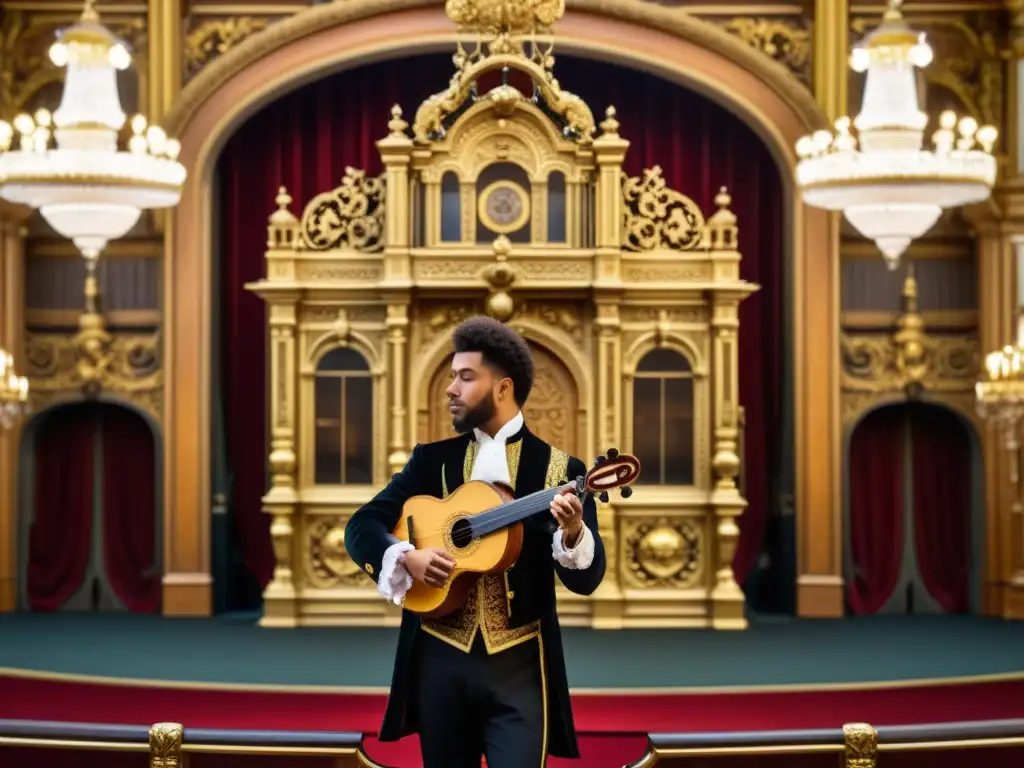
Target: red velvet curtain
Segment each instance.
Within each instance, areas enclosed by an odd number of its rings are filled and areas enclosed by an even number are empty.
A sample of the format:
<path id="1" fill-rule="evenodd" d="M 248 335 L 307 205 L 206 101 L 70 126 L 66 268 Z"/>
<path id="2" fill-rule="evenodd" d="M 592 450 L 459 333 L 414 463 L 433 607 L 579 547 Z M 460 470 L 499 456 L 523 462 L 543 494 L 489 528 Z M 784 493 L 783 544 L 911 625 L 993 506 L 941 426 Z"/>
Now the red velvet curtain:
<path id="1" fill-rule="evenodd" d="M 874 614 L 883 607 L 897 585 L 903 555 L 904 537 L 904 467 L 906 411 L 902 406 L 883 407 L 869 414 L 855 427 L 850 444 L 848 481 L 849 497 L 849 541 L 853 559 L 854 574 L 847 581 L 847 598 L 852 612 L 859 615 Z"/>
<path id="2" fill-rule="evenodd" d="M 954 413 L 939 407 L 916 407 L 911 410 L 912 460 L 915 548 L 918 571 L 927 591 L 948 613 L 966 613 L 970 607 L 971 560 L 972 474 L 971 438 L 967 428 Z"/>
<path id="3" fill-rule="evenodd" d="M 268 518 L 260 512 L 260 498 L 266 489 L 266 363 L 265 310 L 262 300 L 243 289 L 245 283 L 264 276 L 265 224 L 279 185 L 284 184 L 294 199 L 294 212 L 314 195 L 338 185 L 347 164 L 377 174 L 381 168 L 374 142 L 386 135 L 390 105 L 400 102 L 410 120 L 421 100 L 445 87 L 452 73 L 450 54 L 435 54 L 365 66 L 324 79 L 286 96 L 249 120 L 228 143 L 218 166 L 221 189 L 221 339 L 226 442 L 233 483 L 233 506 L 238 539 L 247 566 L 265 586 L 273 572 Z M 668 184 L 693 198 L 710 215 L 715 209 L 713 198 L 722 185 L 730 187 L 733 209 L 739 218 L 742 276 L 763 286 L 741 306 L 741 400 L 746 409 L 746 463 L 744 469 L 749 506 L 740 522 L 741 536 L 735 562 L 736 575 L 742 582 L 756 561 L 774 496 L 781 429 L 783 192 L 777 167 L 759 138 L 739 118 L 706 99 L 654 76 L 605 63 L 581 60 L 562 55 L 556 64 L 560 82 L 583 98 L 600 118 L 608 104 L 616 105 L 623 135 L 632 142 L 625 169 L 634 176 L 647 166 L 661 165 Z"/>
<path id="4" fill-rule="evenodd" d="M 34 506 L 28 546 L 27 591 L 32 610 L 46 612 L 59 610 L 82 586 L 90 556 L 93 530 L 95 409 L 80 406 L 60 408 L 40 417 L 46 420 L 38 427 L 34 444 Z"/>
<path id="5" fill-rule="evenodd" d="M 143 418 L 125 407 L 104 406 L 101 425 L 103 456 L 102 495 L 104 568 L 111 586 L 130 612 L 153 613 L 159 609 L 160 581 L 156 547 L 156 457 L 153 433 Z"/>

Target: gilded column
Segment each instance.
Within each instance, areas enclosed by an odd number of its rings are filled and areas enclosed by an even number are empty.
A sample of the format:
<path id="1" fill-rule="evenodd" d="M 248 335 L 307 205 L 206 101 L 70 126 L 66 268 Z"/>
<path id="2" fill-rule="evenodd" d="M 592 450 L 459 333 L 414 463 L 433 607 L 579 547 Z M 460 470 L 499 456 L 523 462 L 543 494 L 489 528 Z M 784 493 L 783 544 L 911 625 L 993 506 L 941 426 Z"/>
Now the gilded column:
<path id="1" fill-rule="evenodd" d="M 831 123 L 848 112 L 847 98 L 849 39 L 849 0 L 815 0 L 813 31 L 813 83 L 816 100 Z"/>
<path id="2" fill-rule="evenodd" d="M 25 376 L 24 337 L 24 277 L 23 224 L 30 210 L 0 201 L 0 302 L 0 346 L 13 355 L 17 372 Z M 15 611 L 18 579 L 17 537 L 18 523 L 18 449 L 21 434 L 20 423 L 7 430 L 0 429 L 0 612 Z"/>
<path id="3" fill-rule="evenodd" d="M 273 578 L 264 591 L 264 612 L 260 625 L 274 627 L 293 627 L 298 625 L 299 606 L 296 591 L 296 564 L 298 560 L 298 537 L 294 522 L 298 510 L 296 445 L 298 360 L 297 337 L 299 292 L 290 287 L 295 277 L 295 247 L 298 235 L 298 222 L 288 209 L 291 199 L 282 187 L 276 199 L 279 209 L 270 218 L 267 247 L 267 275 L 271 286 L 260 295 L 269 303 L 270 363 L 270 449 L 271 487 L 263 498 L 263 512 L 271 516 L 271 536 L 275 559 Z M 276 280 L 287 284 L 279 288 L 272 285 Z"/>
<path id="4" fill-rule="evenodd" d="M 148 0 L 149 79 L 149 122 L 156 124 L 160 122 L 172 106 L 181 88 L 182 70 L 182 15 L 181 0 Z"/>
<path id="5" fill-rule="evenodd" d="M 408 380 L 406 353 L 408 335 L 410 291 L 412 284 L 410 242 L 409 236 L 411 225 L 410 166 L 414 144 L 407 134 L 408 124 L 402 117 L 402 109 L 396 104 L 392 109 L 388 137 L 377 142 L 385 169 L 386 179 L 386 227 L 384 280 L 381 287 L 387 305 L 386 327 L 389 350 L 390 413 L 388 466 L 390 475 L 400 471 L 407 461 L 409 447 L 406 435 L 407 417 L 412 410 L 411 391 Z M 428 209 L 428 223 L 434 220 Z"/>
<path id="6" fill-rule="evenodd" d="M 744 596 L 734 576 L 733 565 L 739 534 L 737 520 L 747 505 L 736 484 L 741 462 L 738 453 L 739 421 L 739 355 L 738 351 L 739 303 L 754 291 L 754 286 L 740 281 L 737 218 L 729 208 L 731 199 L 724 186 L 714 200 L 719 209 L 707 220 L 714 282 L 725 287 L 714 289 L 712 300 L 712 356 L 711 367 L 713 430 L 713 448 L 712 467 L 715 477 L 711 500 L 715 516 L 715 578 L 711 593 L 711 623 L 715 629 L 744 629 L 747 625 L 744 613 Z"/>
<path id="7" fill-rule="evenodd" d="M 601 135 L 592 143 L 597 167 L 596 196 L 594 301 L 596 305 L 597 373 L 596 413 L 599 420 L 595 432 L 599 443 L 594 448 L 595 455 L 603 455 L 609 448 L 623 448 L 621 344 L 622 334 L 620 312 L 622 297 L 621 259 L 623 206 L 622 181 L 622 165 L 630 143 L 618 134 L 619 126 L 614 106 L 609 106 L 600 125 Z M 617 552 L 618 531 L 613 505 L 598 505 L 599 524 L 606 546 L 607 576 L 593 597 L 593 626 L 599 628 L 621 628 L 623 606 Z M 571 221 L 573 231 L 582 231 L 579 220 L 582 211 L 575 207 Z"/>

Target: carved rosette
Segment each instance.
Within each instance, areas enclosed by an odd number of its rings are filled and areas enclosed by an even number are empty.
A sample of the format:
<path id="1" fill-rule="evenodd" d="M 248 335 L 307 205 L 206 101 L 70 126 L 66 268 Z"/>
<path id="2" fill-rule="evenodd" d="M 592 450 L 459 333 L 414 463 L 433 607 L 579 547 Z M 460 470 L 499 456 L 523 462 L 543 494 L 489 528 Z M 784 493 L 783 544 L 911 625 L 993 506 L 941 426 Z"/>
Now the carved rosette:
<path id="1" fill-rule="evenodd" d="M 704 543 L 700 526 L 689 520 L 664 516 L 658 517 L 622 520 L 622 555 L 624 586 L 644 588 L 686 588 L 695 586 L 700 582 L 704 556 Z"/>
<path id="2" fill-rule="evenodd" d="M 304 570 L 309 584 L 316 588 L 325 589 L 354 586 L 361 586 L 370 582 L 369 578 L 349 556 L 345 548 L 344 539 L 344 530 L 349 516 L 317 517 L 307 528 L 305 545 L 303 549 L 305 556 Z"/>
<path id="3" fill-rule="evenodd" d="M 382 250 L 385 244 L 384 230 L 386 185 L 384 177 L 366 177 L 365 171 L 348 167 L 339 187 L 331 191 L 318 195 L 311 200 L 304 210 L 300 224 L 301 246 L 306 250 L 322 251 L 344 249 L 366 252 L 377 252 Z"/>
<path id="4" fill-rule="evenodd" d="M 705 219 L 700 209 L 691 199 L 668 187 L 659 165 L 645 170 L 640 178 L 622 175 L 622 190 L 624 202 L 623 235 L 623 246 L 626 250 L 639 252 L 660 249 L 688 251 L 698 249 L 703 245 L 705 236 Z"/>

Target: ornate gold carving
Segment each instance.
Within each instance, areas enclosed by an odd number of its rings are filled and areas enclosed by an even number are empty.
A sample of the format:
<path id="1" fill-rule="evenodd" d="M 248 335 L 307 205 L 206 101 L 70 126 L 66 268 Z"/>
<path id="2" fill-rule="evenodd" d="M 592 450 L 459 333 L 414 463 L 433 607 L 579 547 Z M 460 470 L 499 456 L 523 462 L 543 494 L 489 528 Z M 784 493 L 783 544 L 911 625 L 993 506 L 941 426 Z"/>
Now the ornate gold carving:
<path id="1" fill-rule="evenodd" d="M 371 582 L 359 565 L 349 557 L 344 544 L 344 532 L 349 516 L 315 517 L 306 529 L 306 545 L 303 549 L 305 556 L 305 572 L 310 585 L 319 588 L 325 589 L 366 584 Z"/>
<path id="2" fill-rule="evenodd" d="M 383 266 L 366 266 L 335 264 L 319 264 L 306 262 L 299 265 L 298 278 L 304 281 L 345 281 L 368 282 L 380 280 L 383 275 Z"/>
<path id="3" fill-rule="evenodd" d="M 272 22 L 269 17 L 238 16 L 221 19 L 206 19 L 189 30 L 186 36 L 184 50 L 184 77 L 186 82 L 196 75 L 201 69 L 217 57 L 225 53 L 253 34 L 262 31 Z"/>
<path id="4" fill-rule="evenodd" d="M 707 280 L 711 278 L 712 272 L 711 265 L 704 263 L 696 263 L 689 265 L 683 265 L 673 264 L 661 266 L 646 265 L 642 266 L 629 266 L 624 271 L 624 280 L 632 282 L 646 282 L 650 283 L 671 282 L 680 282 L 694 280 Z"/>
<path id="5" fill-rule="evenodd" d="M 875 768 L 877 756 L 877 733 L 873 727 L 865 723 L 850 723 L 843 725 L 845 762 L 846 768 Z"/>
<path id="6" fill-rule="evenodd" d="M 516 279 L 516 270 L 506 262 L 511 251 L 511 242 L 503 235 L 495 240 L 493 246 L 496 262 L 482 270 L 482 277 L 489 286 L 491 293 L 486 304 L 488 315 L 502 321 L 506 321 L 511 317 L 515 308 L 515 303 L 508 291 Z"/>
<path id="7" fill-rule="evenodd" d="M 149 763 L 150 768 L 181 768 L 182 760 L 183 725 L 175 723 L 158 723 L 151 726 L 149 733 L 150 754 Z"/>
<path id="8" fill-rule="evenodd" d="M 534 385 L 523 411 L 526 421 L 532 430 L 550 444 L 568 450 L 577 450 L 575 422 L 577 404 L 576 387 L 571 375 L 562 362 L 552 355 L 534 347 Z"/>
<path id="9" fill-rule="evenodd" d="M 451 330 L 459 323 L 467 318 L 482 313 L 482 308 L 474 302 L 446 305 L 432 305 L 421 306 L 421 320 L 417 325 L 420 335 L 420 349 L 430 344 L 439 333 L 445 333 Z"/>
<path id="10" fill-rule="evenodd" d="M 924 389 L 940 391 L 973 390 L 976 379 L 978 349 L 977 340 L 968 336 L 940 336 L 927 334 L 917 306 L 917 285 L 911 262 L 903 291 L 903 310 L 897 322 L 897 331 L 891 336 L 841 334 L 842 369 L 842 388 L 846 390 L 878 393 L 904 390 L 913 395 Z"/>
<path id="11" fill-rule="evenodd" d="M 568 304 L 564 302 L 554 302 L 549 304 L 534 302 L 523 302 L 518 307 L 511 322 L 514 326 L 517 319 L 532 319 L 537 320 L 552 328 L 556 328 L 568 334 L 575 343 L 582 344 L 583 340 L 583 324 L 584 308 L 578 305 Z"/>
<path id="12" fill-rule="evenodd" d="M 783 65 L 805 84 L 810 82 L 811 35 L 807 20 L 802 18 L 734 17 L 720 23 L 721 27 L 752 47 Z"/>
<path id="13" fill-rule="evenodd" d="M 161 420 L 163 375 L 160 366 L 162 355 L 159 334 L 112 334 L 97 326 L 84 328 L 73 336 L 58 334 L 29 334 L 26 339 L 26 355 L 33 403 L 37 409 L 49 403 L 80 394 L 95 395 L 101 390 L 132 403 L 147 412 L 159 424 Z"/>
<path id="14" fill-rule="evenodd" d="M 347 167 L 340 187 L 314 197 L 306 207 L 301 220 L 302 245 L 309 250 L 321 251 L 335 249 L 348 249 L 373 253 L 384 248 L 384 226 L 386 185 L 383 177 L 367 178 L 363 170 Z"/>
<path id="15" fill-rule="evenodd" d="M 703 534 L 698 526 L 689 520 L 669 517 L 657 517 L 624 521 L 622 561 L 627 569 L 626 578 L 631 586 L 649 588 L 685 588 L 691 586 L 700 579 L 704 554 Z"/>
<path id="16" fill-rule="evenodd" d="M 461 31 L 496 35 L 502 31 L 515 35 L 543 32 L 550 30 L 551 26 L 562 17 L 565 11 L 565 0 L 490 0 L 446 0 L 446 13 Z"/>
<path id="17" fill-rule="evenodd" d="M 705 229 L 705 219 L 699 208 L 692 200 L 668 187 L 659 165 L 644 171 L 642 177 L 621 176 L 624 202 L 623 248 L 633 251 L 647 251 L 662 248 L 676 250 L 695 250 L 703 244 Z"/>
<path id="18" fill-rule="evenodd" d="M 687 307 L 663 309 L 659 307 L 635 306 L 627 306 L 620 309 L 620 315 L 622 322 L 655 322 L 664 320 L 670 323 L 697 323 L 706 322 L 710 314 L 706 307 Z"/>

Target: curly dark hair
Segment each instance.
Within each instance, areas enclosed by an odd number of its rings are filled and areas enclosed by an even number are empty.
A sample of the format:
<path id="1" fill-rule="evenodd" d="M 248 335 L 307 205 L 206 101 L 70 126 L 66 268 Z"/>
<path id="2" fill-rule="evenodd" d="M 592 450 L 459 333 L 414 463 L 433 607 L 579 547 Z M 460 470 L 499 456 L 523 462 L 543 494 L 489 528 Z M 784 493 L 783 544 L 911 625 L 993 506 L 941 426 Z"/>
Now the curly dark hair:
<path id="1" fill-rule="evenodd" d="M 466 319 L 453 331 L 452 338 L 455 353 L 480 352 L 485 363 L 497 369 L 513 381 L 515 399 L 520 408 L 524 405 L 532 388 L 534 379 L 534 367 L 531 353 L 527 344 L 520 335 L 506 325 L 485 315 Z"/>

